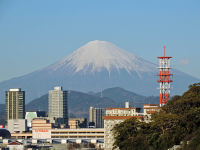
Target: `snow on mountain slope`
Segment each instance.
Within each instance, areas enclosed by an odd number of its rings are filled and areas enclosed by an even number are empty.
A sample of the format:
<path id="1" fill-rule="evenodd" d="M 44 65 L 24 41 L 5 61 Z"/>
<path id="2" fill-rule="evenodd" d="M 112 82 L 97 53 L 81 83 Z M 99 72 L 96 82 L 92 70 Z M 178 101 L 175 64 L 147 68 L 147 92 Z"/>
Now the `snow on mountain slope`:
<path id="1" fill-rule="evenodd" d="M 121 87 L 139 94 L 147 96 L 150 95 L 157 95 L 160 93 L 157 89 L 159 83 L 156 83 L 158 70 L 156 65 L 143 59 L 108 42 L 104 41 L 92 41 L 79 48 L 67 57 L 47 67 L 22 76 L 11 79 L 0 83 L 0 103 L 4 102 L 5 96 L 4 92 L 10 88 L 20 88 L 26 91 L 26 103 L 35 98 L 41 95 L 45 94 L 55 86 L 63 86 L 63 89 L 69 89 L 83 91 L 99 91 L 103 89 L 114 87 Z M 174 82 L 172 84 L 173 89 L 171 94 L 173 95 L 182 93 L 187 90 L 188 86 L 193 83 L 199 82 L 199 80 L 189 75 L 179 71 L 174 68 L 172 71 L 174 75 L 173 78 Z M 155 56 L 155 60 L 157 59 Z"/>
<path id="2" fill-rule="evenodd" d="M 99 72 L 105 69 L 110 73 L 112 69 L 117 69 L 115 70 L 119 71 L 122 69 L 126 70 L 129 74 L 133 71 L 137 72 L 139 76 L 140 72 L 153 72 L 152 68 L 155 69 L 156 67 L 155 65 L 131 53 L 120 48 L 119 48 L 113 44 L 105 41 L 101 41 L 95 40 L 96 41 L 91 41 L 72 53 L 72 54 L 50 67 L 48 69 L 56 71 L 57 70 L 61 69 L 65 70 L 67 68 L 71 68 L 75 73 L 82 72 L 86 73 L 87 72 Z"/>

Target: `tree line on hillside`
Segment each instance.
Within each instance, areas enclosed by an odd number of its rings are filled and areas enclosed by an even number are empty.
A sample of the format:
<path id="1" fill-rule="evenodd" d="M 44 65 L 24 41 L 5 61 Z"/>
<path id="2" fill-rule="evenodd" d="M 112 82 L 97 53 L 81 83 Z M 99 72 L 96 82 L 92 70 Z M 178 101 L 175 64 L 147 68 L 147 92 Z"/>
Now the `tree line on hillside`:
<path id="1" fill-rule="evenodd" d="M 176 145 L 181 145 L 181 150 L 195 150 L 200 149 L 200 89 L 200 83 L 196 83 L 188 87 L 190 89 L 181 96 L 174 96 L 171 101 L 169 101 L 166 105 L 161 108 L 161 111 L 156 113 L 152 115 L 152 118 L 150 123 L 143 122 L 138 120 L 134 118 L 129 119 L 121 123 L 114 126 L 113 131 L 114 136 L 115 140 L 114 145 L 114 149 L 118 147 L 122 150 L 166 150 Z"/>

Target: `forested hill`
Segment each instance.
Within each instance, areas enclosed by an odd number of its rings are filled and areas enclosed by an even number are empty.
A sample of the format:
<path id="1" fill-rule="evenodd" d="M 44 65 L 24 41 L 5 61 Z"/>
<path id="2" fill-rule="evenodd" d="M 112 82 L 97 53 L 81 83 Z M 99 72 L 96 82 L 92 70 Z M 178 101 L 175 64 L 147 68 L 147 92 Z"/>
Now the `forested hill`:
<path id="1" fill-rule="evenodd" d="M 135 119 L 130 119 L 123 122 L 119 124 L 114 127 L 115 142 L 115 146 L 121 149 L 144 150 L 166 150 L 173 147 L 175 145 L 180 145 L 182 150 L 199 150 L 200 148 L 200 88 L 200 83 L 197 83 L 190 86 L 188 91 L 187 91 L 181 96 L 174 96 L 172 100 L 168 104 L 163 107 L 160 112 L 153 115 L 152 118 L 152 122 L 149 123 L 141 122 Z"/>

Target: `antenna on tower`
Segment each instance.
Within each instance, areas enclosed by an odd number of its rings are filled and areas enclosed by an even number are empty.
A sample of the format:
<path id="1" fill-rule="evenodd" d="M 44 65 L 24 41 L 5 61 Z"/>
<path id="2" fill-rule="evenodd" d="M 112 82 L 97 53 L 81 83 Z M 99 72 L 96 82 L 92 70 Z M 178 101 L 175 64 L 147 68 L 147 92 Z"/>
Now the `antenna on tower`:
<path id="1" fill-rule="evenodd" d="M 166 46 L 162 47 L 164 48 L 164 58 L 165 56 L 165 50 Z"/>
<path id="2" fill-rule="evenodd" d="M 38 99 L 40 96 L 40 90 L 38 93 Z"/>
<path id="3" fill-rule="evenodd" d="M 103 92 L 101 88 L 101 93 L 100 97 L 102 98 L 103 96 Z"/>
<path id="4" fill-rule="evenodd" d="M 69 88 L 67 93 L 70 94 L 71 93 L 70 88 Z"/>

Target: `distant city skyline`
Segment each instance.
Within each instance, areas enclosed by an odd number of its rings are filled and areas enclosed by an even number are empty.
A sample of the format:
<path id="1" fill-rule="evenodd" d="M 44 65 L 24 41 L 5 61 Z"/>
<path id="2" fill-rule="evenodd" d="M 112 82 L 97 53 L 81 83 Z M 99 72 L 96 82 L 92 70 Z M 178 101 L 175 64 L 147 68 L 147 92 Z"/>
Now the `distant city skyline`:
<path id="1" fill-rule="evenodd" d="M 200 53 L 199 43 L 200 39 L 200 11 L 199 7 L 200 1 L 184 1 L 180 0 L 174 1 L 161 1 L 157 0 L 153 1 L 116 1 L 112 0 L 108 1 L 104 0 L 100 1 L 84 0 L 86 1 L 54 1 L 50 0 L 38 1 L 13 1 L 1 0 L 0 3 L 0 66 L 1 70 L 0 81 L 7 80 L 11 78 L 21 76 L 43 68 L 67 56 L 88 42 L 95 40 L 99 40 L 111 42 L 121 48 L 126 50 L 154 63 L 158 62 L 156 56 L 163 56 L 163 46 L 166 45 L 166 55 L 172 56 L 172 65 L 173 67 L 200 79 L 200 72 L 199 67 L 200 61 L 199 57 Z"/>

